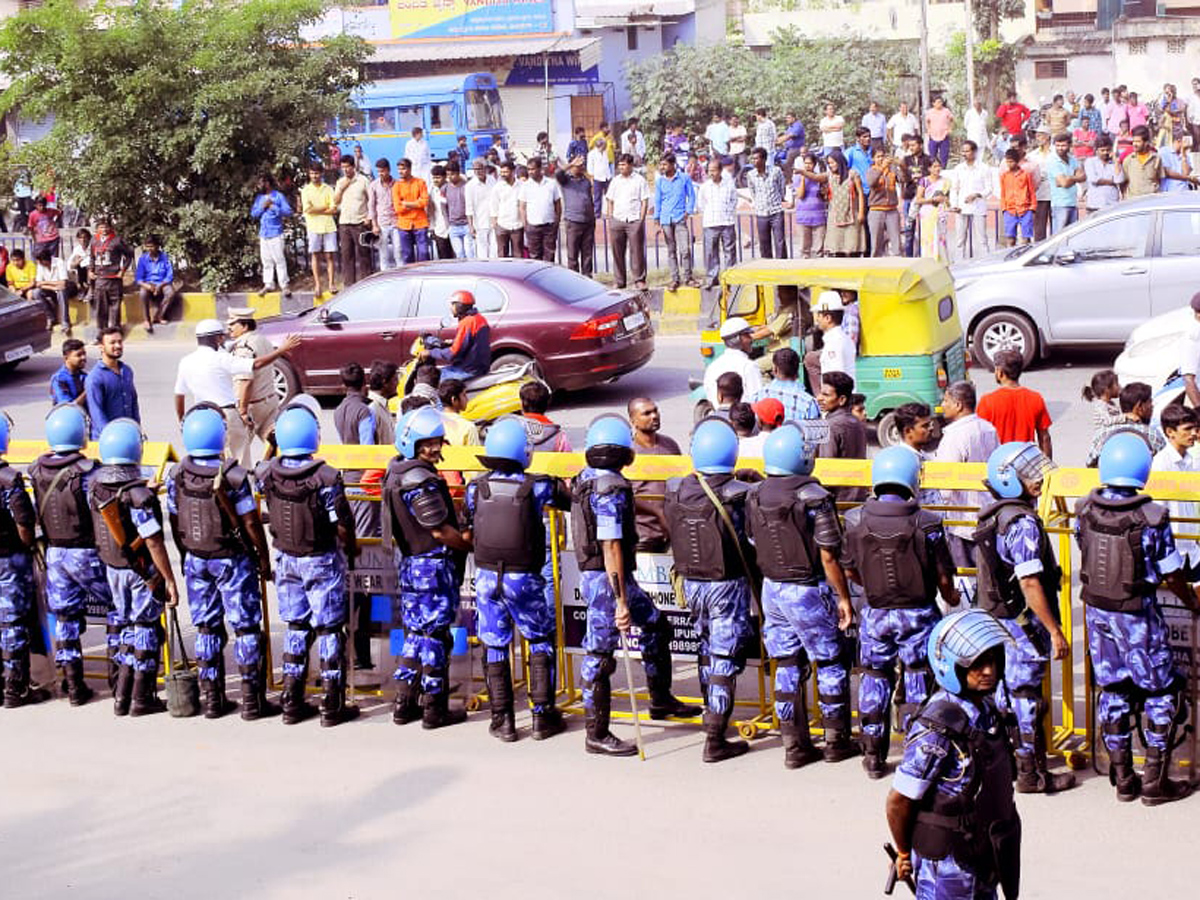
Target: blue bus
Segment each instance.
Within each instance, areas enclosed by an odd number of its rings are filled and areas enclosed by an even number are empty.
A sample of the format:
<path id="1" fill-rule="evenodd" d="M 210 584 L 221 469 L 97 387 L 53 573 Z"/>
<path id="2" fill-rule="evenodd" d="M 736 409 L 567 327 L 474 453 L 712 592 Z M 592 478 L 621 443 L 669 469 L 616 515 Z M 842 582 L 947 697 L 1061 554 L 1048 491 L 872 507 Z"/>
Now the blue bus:
<path id="1" fill-rule="evenodd" d="M 356 143 L 361 144 L 365 155 L 374 161 L 384 156 L 394 164 L 404 156 L 404 148 L 415 126 L 423 127 L 434 160 L 445 160 L 461 134 L 467 137 L 472 157 L 481 156 L 492 147 L 497 135 L 508 145 L 501 98 L 494 77 L 486 72 L 478 74 L 380 80 L 366 87 L 354 99 L 359 112 L 339 120 L 335 132 L 341 153 L 351 154 Z"/>

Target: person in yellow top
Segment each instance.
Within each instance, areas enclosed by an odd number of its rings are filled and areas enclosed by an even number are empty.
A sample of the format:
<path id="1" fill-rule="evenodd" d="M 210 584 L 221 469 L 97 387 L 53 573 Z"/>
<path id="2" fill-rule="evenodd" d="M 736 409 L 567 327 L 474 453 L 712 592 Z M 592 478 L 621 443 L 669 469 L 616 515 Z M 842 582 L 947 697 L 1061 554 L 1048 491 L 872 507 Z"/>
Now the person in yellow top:
<path id="1" fill-rule="evenodd" d="M 611 130 L 608 122 L 601 122 L 597 131 L 589 140 L 588 144 L 589 150 L 596 147 L 598 141 L 603 140 L 605 144 L 610 169 L 615 163 L 614 142 L 611 135 Z"/>
<path id="2" fill-rule="evenodd" d="M 337 293 L 334 284 L 334 256 L 337 251 L 337 231 L 335 217 L 337 210 L 333 188 L 324 181 L 323 164 L 319 161 L 312 161 L 309 166 L 309 181 L 301 189 L 301 210 L 304 217 L 308 238 L 308 248 L 314 280 L 314 296 L 321 296 L 320 260 L 324 257 L 327 279 L 326 285 L 330 293 Z"/>
<path id="3" fill-rule="evenodd" d="M 5 270 L 5 278 L 9 289 L 27 299 L 31 297 L 36 280 L 36 268 L 35 263 L 27 258 L 23 249 L 17 248 L 12 251 L 10 261 Z"/>

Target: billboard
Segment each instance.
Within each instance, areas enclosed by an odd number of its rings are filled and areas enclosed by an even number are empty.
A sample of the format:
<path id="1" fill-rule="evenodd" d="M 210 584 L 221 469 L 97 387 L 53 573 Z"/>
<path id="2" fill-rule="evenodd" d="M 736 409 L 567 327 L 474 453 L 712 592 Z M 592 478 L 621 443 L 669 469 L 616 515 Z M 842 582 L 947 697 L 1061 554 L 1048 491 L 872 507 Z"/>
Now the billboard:
<path id="1" fill-rule="evenodd" d="M 393 39 L 454 38 L 482 38 L 499 36 L 552 33 L 554 29 L 552 0 L 389 0 L 391 23 L 391 35 Z"/>

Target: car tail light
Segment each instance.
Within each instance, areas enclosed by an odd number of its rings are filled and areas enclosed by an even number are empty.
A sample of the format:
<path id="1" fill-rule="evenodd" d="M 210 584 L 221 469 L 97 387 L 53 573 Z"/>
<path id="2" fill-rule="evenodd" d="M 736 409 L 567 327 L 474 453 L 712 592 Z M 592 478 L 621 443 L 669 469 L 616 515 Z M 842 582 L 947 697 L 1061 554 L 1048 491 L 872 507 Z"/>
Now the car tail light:
<path id="1" fill-rule="evenodd" d="M 572 334 L 570 340 L 577 340 L 599 339 L 614 334 L 620 321 L 619 313 L 615 313 L 591 318 L 580 324 Z"/>
<path id="2" fill-rule="evenodd" d="M 943 365 L 939 365 L 937 369 L 937 383 L 940 388 L 946 388 L 949 383 L 947 372 Z"/>

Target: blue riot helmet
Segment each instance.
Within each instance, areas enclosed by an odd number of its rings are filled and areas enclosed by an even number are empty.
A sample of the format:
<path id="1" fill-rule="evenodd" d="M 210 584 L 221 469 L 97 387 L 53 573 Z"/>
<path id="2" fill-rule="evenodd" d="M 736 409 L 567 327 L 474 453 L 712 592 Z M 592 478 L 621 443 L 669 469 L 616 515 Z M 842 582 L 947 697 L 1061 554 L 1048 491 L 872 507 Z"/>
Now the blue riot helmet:
<path id="1" fill-rule="evenodd" d="M 415 459 L 417 454 L 417 445 L 422 441 L 445 436 L 444 422 L 440 413 L 431 406 L 424 406 L 410 411 L 402 416 L 398 424 L 395 439 L 395 448 L 405 459 Z"/>
<path id="2" fill-rule="evenodd" d="M 0 409 L 0 454 L 7 453 L 13 424 L 11 417 L 6 411 Z"/>
<path id="3" fill-rule="evenodd" d="M 289 407 L 280 414 L 275 424 L 275 440 L 281 457 L 300 457 L 316 453 L 320 442 L 320 426 L 309 410 L 299 407 Z"/>
<path id="4" fill-rule="evenodd" d="M 506 416 L 495 422 L 486 434 L 484 453 L 479 459 L 490 468 L 504 468 L 524 470 L 529 464 L 532 451 L 527 434 L 523 425 L 516 417 Z"/>
<path id="5" fill-rule="evenodd" d="M 699 472 L 705 474 L 727 474 L 732 472 L 738 456 L 738 438 L 730 423 L 723 419 L 709 418 L 702 421 L 693 432 L 690 448 L 694 468 Z"/>
<path id="6" fill-rule="evenodd" d="M 985 483 L 996 496 L 1002 499 L 1017 499 L 1044 480 L 1049 471 L 1056 465 L 1032 442 L 1006 442 L 992 452 L 988 459 Z"/>
<path id="7" fill-rule="evenodd" d="M 88 420 L 82 409 L 76 403 L 63 403 L 53 408 L 47 416 L 45 424 L 45 436 L 51 450 L 56 453 L 67 453 L 80 450 L 87 444 Z"/>
<path id="8" fill-rule="evenodd" d="M 106 465 L 140 465 L 142 457 L 143 437 L 140 424 L 132 419 L 126 418 L 119 418 L 108 423 L 101 432 L 98 443 L 99 454 L 102 463 Z"/>
<path id="9" fill-rule="evenodd" d="M 219 410 L 207 405 L 200 405 L 189 410 L 184 418 L 181 430 L 185 450 L 189 455 L 197 457 L 216 457 L 221 455 L 225 445 L 227 427 L 225 417 Z"/>
<path id="10" fill-rule="evenodd" d="M 919 488 L 921 469 L 921 460 L 918 454 L 908 446 L 897 444 L 884 449 L 874 458 L 871 471 L 873 492 L 878 496 L 888 487 L 901 488 L 911 497 L 916 498 Z"/>
<path id="11" fill-rule="evenodd" d="M 585 459 L 589 467 L 617 471 L 630 464 L 634 457 L 632 431 L 630 424 L 625 418 L 615 414 L 605 414 L 594 419 L 588 428 L 585 439 Z"/>
<path id="12" fill-rule="evenodd" d="M 765 440 L 763 452 L 764 470 L 767 475 L 810 475 L 815 467 L 817 448 L 828 432 L 828 427 L 821 428 L 824 422 L 817 423 L 789 421 L 770 433 Z"/>
<path id="13" fill-rule="evenodd" d="M 1011 638 L 1002 625 L 989 613 L 974 608 L 949 614 L 938 622 L 931 632 L 928 643 L 928 659 L 936 680 L 941 687 L 954 694 L 961 694 L 965 687 L 959 668 L 970 668 L 986 651 L 1002 646 Z M 1002 678 L 1004 654 L 999 654 L 997 678 Z"/>
<path id="14" fill-rule="evenodd" d="M 1153 458 L 1152 451 L 1146 440 L 1140 434 L 1130 431 L 1117 431 L 1108 438 L 1102 447 L 1099 459 L 1099 480 L 1103 486 L 1143 488 L 1148 480 Z"/>

